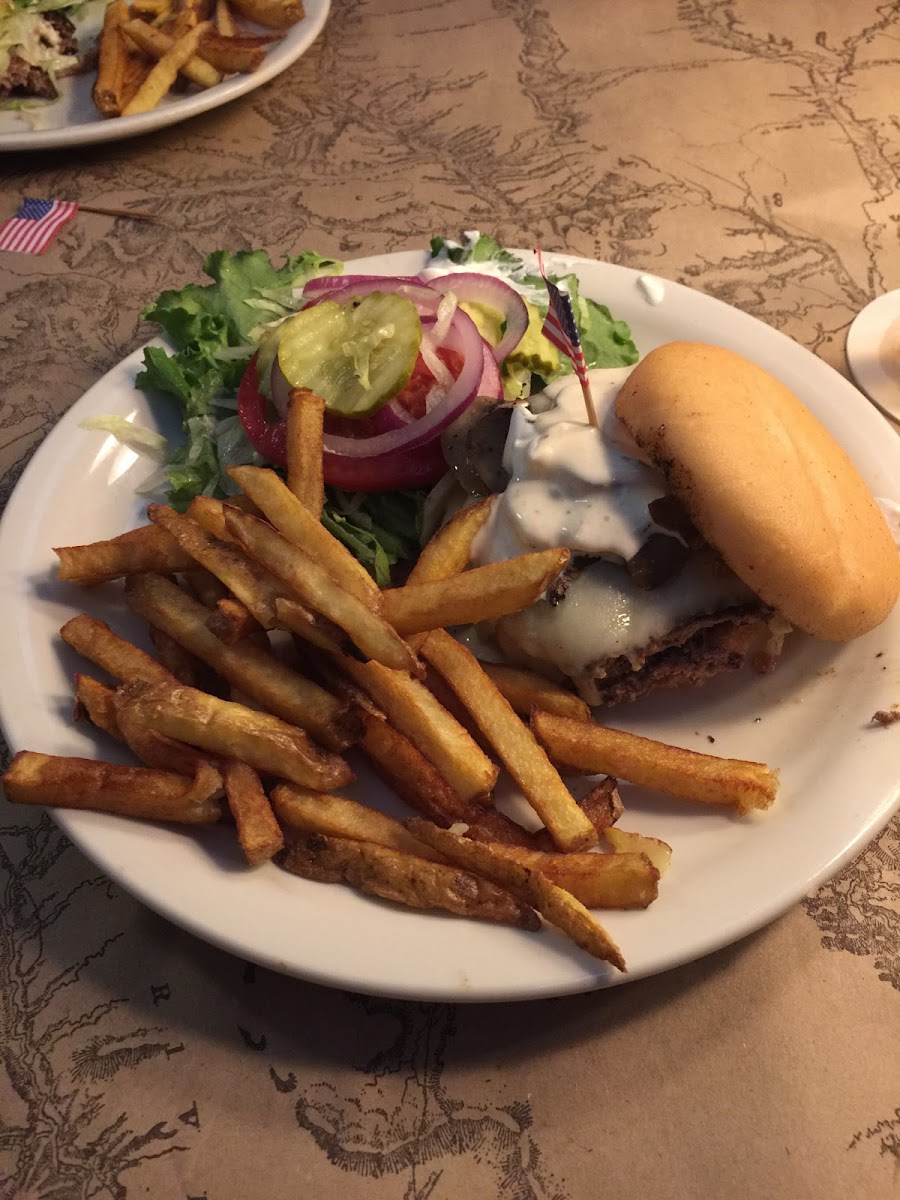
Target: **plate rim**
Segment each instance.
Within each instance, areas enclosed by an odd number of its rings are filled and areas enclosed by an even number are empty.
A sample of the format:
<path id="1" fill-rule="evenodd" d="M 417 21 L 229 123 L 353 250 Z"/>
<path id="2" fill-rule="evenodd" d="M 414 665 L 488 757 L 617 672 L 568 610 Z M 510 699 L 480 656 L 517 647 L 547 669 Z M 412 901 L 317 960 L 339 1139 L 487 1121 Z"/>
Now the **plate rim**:
<path id="1" fill-rule="evenodd" d="M 229 936 L 229 930 L 213 927 L 183 909 L 165 904 L 165 897 L 151 893 L 122 874 L 91 845 L 90 826 L 82 821 L 83 813 L 50 810 L 54 819 L 84 854 L 143 904 L 201 939 L 261 965 L 320 984 L 409 1000 L 448 1002 L 501 1002 L 547 998 L 584 992 L 662 972 L 693 961 L 739 941 L 766 926 L 843 867 L 883 828 L 900 805 L 900 776 L 893 785 L 893 794 L 859 824 L 853 836 L 812 874 L 781 886 L 766 903 L 753 909 L 752 917 L 712 931 L 693 943 L 690 952 L 677 951 L 664 964 L 638 970 L 625 978 L 599 973 L 582 975 L 563 987 L 555 982 L 510 992 L 501 985 L 473 991 L 419 983 L 414 985 L 378 983 L 365 975 L 353 975 L 352 965 L 339 971 L 314 964 L 288 964 L 278 956 L 253 953 L 253 947 Z M 42 468 L 91 404 L 94 393 L 103 388 L 112 373 L 123 370 L 143 352 L 141 347 L 113 366 L 66 411 L 37 448 L 11 494 L 0 524 L 0 566 L 5 561 L 10 529 L 16 526 L 18 507 L 26 503 L 31 478 L 40 475 Z M 885 420 L 844 377 L 801 345 L 747 313 L 694 288 L 665 279 L 664 283 L 700 299 L 703 305 L 711 302 L 734 318 L 735 314 L 753 328 L 759 327 L 799 351 L 813 358 L 860 406 L 860 420 L 866 425 L 863 408 L 879 426 Z M 551 256 L 566 263 L 610 270 L 634 283 L 644 271 L 564 253 Z M 428 252 L 416 249 L 347 260 L 348 268 L 378 260 L 388 272 L 392 262 L 415 255 L 424 266 Z M 9 734 L 6 685 L 0 676 L 0 720 Z M 889 453 L 900 464 L 900 442 Z M 19 749 L 15 736 L 9 736 L 10 750 Z"/>
<path id="2" fill-rule="evenodd" d="M 148 112 L 126 117 L 104 119 L 97 114 L 97 119 L 43 130 L 25 129 L 20 132 L 0 132 L 0 153 L 60 149 L 125 140 L 166 128 L 220 107 L 261 87 L 282 73 L 307 52 L 318 38 L 328 19 L 332 0 L 306 0 L 306 15 L 286 32 L 282 42 L 269 51 L 257 71 L 232 77 L 211 88 L 174 99 Z"/>

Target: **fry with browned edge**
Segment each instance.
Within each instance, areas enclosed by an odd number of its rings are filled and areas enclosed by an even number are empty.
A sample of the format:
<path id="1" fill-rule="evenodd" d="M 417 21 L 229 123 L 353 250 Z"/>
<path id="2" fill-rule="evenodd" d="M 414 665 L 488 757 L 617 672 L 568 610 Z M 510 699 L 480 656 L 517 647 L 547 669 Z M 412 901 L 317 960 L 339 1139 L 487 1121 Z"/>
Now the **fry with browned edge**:
<path id="1" fill-rule="evenodd" d="M 531 908 L 515 899 L 501 887 L 468 871 L 369 843 L 315 834 L 302 834 L 289 844 L 280 862 L 288 871 L 319 882 L 344 882 L 361 891 L 414 909 L 444 911 L 465 917 L 512 925 L 525 929 L 535 929 L 540 926 Z"/>
<path id="2" fill-rule="evenodd" d="M 223 774 L 226 796 L 231 812 L 235 820 L 239 841 L 249 865 L 257 865 L 270 860 L 284 848 L 284 838 L 257 772 L 246 763 L 235 760 L 226 760 L 223 766 Z"/>
<path id="3" fill-rule="evenodd" d="M 305 14 L 302 0 L 231 0 L 232 5 L 243 16 L 253 22 L 266 28 L 285 30 L 302 20 Z"/>
<path id="4" fill-rule="evenodd" d="M 598 835 L 591 822 L 578 806 L 544 751 L 532 734 L 483 670 L 474 655 L 444 630 L 434 630 L 422 646 L 422 654 L 439 672 L 459 698 L 518 784 L 560 849 L 570 851 L 585 849 L 597 843 Z"/>
<path id="5" fill-rule="evenodd" d="M 200 38 L 210 27 L 209 22 L 203 22 L 179 37 L 156 64 L 134 96 L 121 112 L 123 116 L 135 115 L 149 111 L 155 108 L 172 87 L 179 73 L 196 53 Z"/>
<path id="6" fill-rule="evenodd" d="M 403 635 L 494 619 L 526 608 L 536 601 L 570 561 L 569 550 L 551 549 L 523 555 L 469 570 L 447 579 L 409 585 L 385 591 L 382 595 L 384 617 Z"/>
<path id="7" fill-rule="evenodd" d="M 175 46 L 175 39 L 140 19 L 126 21 L 122 28 L 126 35 L 144 52 L 156 60 L 160 60 Z M 207 61 L 195 54 L 180 66 L 179 72 L 183 77 L 202 88 L 209 88 L 221 82 L 222 74 Z"/>
<path id="8" fill-rule="evenodd" d="M 509 891 L 523 903 L 535 909 L 547 920 L 589 954 L 609 963 L 624 973 L 626 966 L 621 951 L 606 931 L 593 917 L 586 907 L 570 893 L 549 880 L 539 871 L 514 861 L 497 852 L 489 845 L 475 842 L 439 828 L 420 818 L 413 818 L 405 823 L 413 834 L 438 850 L 458 866 L 491 880 Z"/>
<path id="9" fill-rule="evenodd" d="M 103 622 L 86 614 L 82 614 L 69 620 L 60 630 L 62 639 L 85 658 L 99 666 L 115 678 L 124 681 L 163 682 L 177 683 L 175 676 L 153 657 L 116 634 Z"/>
<path id="10" fill-rule="evenodd" d="M 138 684 L 122 686 L 117 693 L 117 713 L 121 728 L 125 712 L 149 729 L 219 756 L 237 758 L 258 770 L 318 790 L 344 786 L 355 777 L 344 759 L 319 749 L 303 730 L 272 715 L 181 686 Z"/>
<path id="11" fill-rule="evenodd" d="M 97 74 L 92 91 L 93 101 L 100 115 L 107 118 L 120 116 L 123 109 L 136 93 L 151 69 L 152 63 L 121 31 L 130 18 L 126 0 L 112 0 L 105 9 L 103 27 L 99 38 Z"/>
<path id="12" fill-rule="evenodd" d="M 128 578 L 125 591 L 128 605 L 152 624 L 163 629 L 230 683 L 284 721 L 305 729 L 330 749 L 339 750 L 359 739 L 363 734 L 362 724 L 355 712 L 319 686 L 305 679 L 272 655 L 246 639 L 234 646 L 226 646 L 207 628 L 208 611 L 169 580 L 157 575 L 147 574 Z"/>
<path id="13" fill-rule="evenodd" d="M 290 542 L 316 561 L 346 590 L 364 601 L 380 603 L 380 592 L 372 577 L 343 544 L 326 530 L 317 514 L 312 514 L 273 470 L 251 466 L 228 467 L 228 473 L 276 529 Z"/>
<path id="14" fill-rule="evenodd" d="M 517 713 L 528 717 L 535 708 L 584 721 L 591 720 L 590 707 L 572 691 L 530 670 L 482 660 L 481 666 Z"/>
<path id="15" fill-rule="evenodd" d="M 323 398 L 307 388 L 293 388 L 289 395 L 286 423 L 287 486 L 313 516 L 320 519 L 324 503 L 323 449 L 325 402 Z"/>
<path id="16" fill-rule="evenodd" d="M 731 807 L 743 815 L 754 809 L 768 809 L 774 801 L 778 787 L 778 774 L 764 764 L 703 754 L 590 722 L 573 721 L 547 712 L 534 712 L 531 723 L 533 730 L 552 758 L 564 766 L 589 774 L 606 774 L 678 797 L 710 805 Z"/>
<path id="17" fill-rule="evenodd" d="M 221 807 L 217 799 L 222 793 L 222 778 L 216 770 L 205 764 L 200 766 L 193 781 L 171 772 L 141 767 L 125 766 L 75 757 L 59 757 L 24 751 L 16 755 L 1 780 L 7 799 L 13 803 L 93 810 L 146 819 L 193 824 L 211 823 L 220 820 Z"/>
<path id="18" fill-rule="evenodd" d="M 53 550 L 59 559 L 58 579 L 92 587 L 130 574 L 149 571 L 170 574 L 190 569 L 194 564 L 190 556 L 186 554 L 166 531 L 151 524 L 138 527 L 115 538 L 79 546 L 58 547 Z"/>

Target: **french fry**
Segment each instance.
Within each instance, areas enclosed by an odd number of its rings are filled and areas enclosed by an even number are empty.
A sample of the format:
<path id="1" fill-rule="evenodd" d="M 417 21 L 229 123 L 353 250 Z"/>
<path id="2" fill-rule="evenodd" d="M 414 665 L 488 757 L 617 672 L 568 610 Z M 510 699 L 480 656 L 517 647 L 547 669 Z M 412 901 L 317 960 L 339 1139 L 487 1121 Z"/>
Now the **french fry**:
<path id="1" fill-rule="evenodd" d="M 768 809 L 774 801 L 778 786 L 778 773 L 761 763 L 723 758 L 703 754 L 589 722 L 574 721 L 545 712 L 534 712 L 531 723 L 533 730 L 554 761 L 587 774 L 603 773 L 675 796 L 709 805 L 731 807 L 742 815 L 754 809 Z"/>
<path id="2" fill-rule="evenodd" d="M 406 736 L 395 729 L 382 717 L 366 712 L 363 716 L 365 733 L 358 747 L 381 779 L 386 783 L 413 809 L 441 826 L 448 826 L 461 818 L 467 809 L 457 794 L 440 772 Z"/>
<path id="3" fill-rule="evenodd" d="M 218 32 L 211 32 L 204 35 L 200 42 L 199 49 L 200 56 L 225 75 L 237 73 L 252 73 L 257 70 L 264 60 L 267 46 L 282 39 L 280 35 L 258 35 L 243 33 L 235 33 L 225 36 Z"/>
<path id="4" fill-rule="evenodd" d="M 273 628 L 277 622 L 275 603 L 279 591 L 278 582 L 267 571 L 251 560 L 237 547 L 212 536 L 195 521 L 163 505 L 150 504 L 147 511 L 151 521 L 165 530 L 193 560 L 219 579 L 252 614 L 263 628 Z"/>
<path id="5" fill-rule="evenodd" d="M 234 36 L 236 32 L 236 28 L 233 16 L 229 5 L 228 0 L 216 0 L 215 19 L 216 32 L 222 37 L 226 38 L 230 38 Z"/>
<path id="6" fill-rule="evenodd" d="M 85 545 L 53 548 L 59 559 L 58 577 L 61 581 L 93 586 L 131 574 L 149 571 L 170 574 L 186 570 L 194 565 L 191 559 L 164 530 L 151 524 L 139 527 L 115 538 Z"/>
<path id="7" fill-rule="evenodd" d="M 178 38 L 155 65 L 135 95 L 121 112 L 123 116 L 135 115 L 149 111 L 155 108 L 172 87 L 179 73 L 195 55 L 201 37 L 210 26 L 207 21 L 196 26 Z"/>
<path id="8" fill-rule="evenodd" d="M 612 778 L 607 778 L 599 782 L 577 801 L 579 806 L 599 834 L 604 834 L 622 815 L 624 808 L 617 786 L 617 781 Z M 547 851 L 554 851 L 556 848 L 552 838 L 546 830 L 542 828 L 533 835 L 532 848 Z"/>
<path id="9" fill-rule="evenodd" d="M 193 520 L 212 536 L 222 541 L 235 541 L 227 531 L 225 519 L 225 507 L 235 507 L 255 515 L 259 515 L 255 505 L 246 496 L 233 496 L 224 501 L 200 495 L 194 498 L 189 504 L 185 514 Z"/>
<path id="10" fill-rule="evenodd" d="M 125 0 L 112 0 L 105 9 L 103 26 L 98 43 L 98 61 L 97 74 L 92 91 L 92 98 L 97 109 L 103 117 L 117 117 L 136 92 L 148 73 L 151 65 L 123 34 L 122 30 L 129 17 L 128 6 Z"/>
<path id="11" fill-rule="evenodd" d="M 161 30 L 139 19 L 126 21 L 123 27 L 124 33 L 145 53 L 159 61 L 172 50 L 176 40 Z M 179 69 L 180 74 L 191 82 L 202 88 L 212 87 L 222 81 L 222 74 L 215 67 L 195 53 Z"/>
<path id="12" fill-rule="evenodd" d="M 245 640 L 234 646 L 226 646 L 206 626 L 208 611 L 170 581 L 156 574 L 132 576 L 125 584 L 128 605 L 152 624 L 163 629 L 235 687 L 243 691 L 267 710 L 290 724 L 302 727 L 332 750 L 340 750 L 360 738 L 363 732 L 358 715 L 319 686 L 303 678 L 269 653 Z"/>
<path id="13" fill-rule="evenodd" d="M 68 758 L 23 751 L 16 755 L 1 780 L 8 800 L 12 803 L 92 810 L 146 819 L 193 824 L 213 823 L 220 819 L 222 809 L 216 799 L 222 792 L 222 777 L 211 767 L 203 764 L 192 781 L 170 772 L 141 767 L 123 766 L 75 757 Z"/>
<path id="14" fill-rule="evenodd" d="M 535 929 L 539 923 L 529 907 L 516 901 L 502 888 L 467 871 L 373 844 L 317 834 L 307 834 L 290 843 L 280 863 L 290 872 L 322 882 L 344 882 L 361 891 L 414 909 L 444 911 L 465 917 L 512 925 L 526 929 Z"/>
<path id="15" fill-rule="evenodd" d="M 403 733 L 436 768 L 461 800 L 466 803 L 476 800 L 483 802 L 490 796 L 500 772 L 468 733 L 439 703 L 425 686 L 405 673 L 391 670 L 375 662 L 359 663 L 344 659 L 341 665 L 350 678 L 368 693 L 385 714 L 391 726 Z"/>
<path id="16" fill-rule="evenodd" d="M 384 617 L 403 635 L 494 619 L 524 609 L 536 601 L 568 563 L 570 556 L 566 549 L 551 549 L 521 556 L 470 570 L 447 579 L 405 586 L 382 592 Z"/>
<path id="17" fill-rule="evenodd" d="M 591 720 L 590 707 L 572 691 L 529 670 L 481 660 L 481 666 L 516 712 L 527 717 L 534 708 L 552 712 L 578 720 Z"/>
<path id="18" fill-rule="evenodd" d="M 313 516 L 320 519 L 324 502 L 323 445 L 325 402 L 323 398 L 307 388 L 294 388 L 290 391 L 286 418 L 287 434 L 287 486 Z"/>
<path id="19" fill-rule="evenodd" d="M 604 831 L 604 836 L 617 854 L 643 854 L 653 865 L 662 877 L 671 866 L 672 847 L 660 839 L 611 827 Z"/>
<path id="20" fill-rule="evenodd" d="M 463 573 L 469 564 L 474 540 L 489 518 L 495 497 L 489 496 L 460 510 L 434 534 L 423 548 L 406 581 L 406 586 L 440 581 Z M 407 640 L 414 650 L 419 650 L 426 634 L 411 634 Z"/>
<path id="21" fill-rule="evenodd" d="M 231 594 L 227 587 L 218 579 L 205 569 L 197 567 L 194 561 L 191 568 L 182 573 L 182 584 L 192 597 L 196 599 L 209 609 L 215 609 L 220 599 L 230 598 Z"/>
<path id="22" fill-rule="evenodd" d="M 124 742 L 124 738 L 118 724 L 116 713 L 115 689 L 81 673 L 75 675 L 75 705 L 72 718 L 76 723 L 87 717 L 93 725 L 117 741 Z"/>
<path id="23" fill-rule="evenodd" d="M 422 648 L 423 655 L 440 673 L 466 707 L 521 789 L 561 850 L 570 851 L 585 849 L 597 843 L 597 833 L 590 821 L 578 806 L 545 753 L 532 734 L 481 668 L 475 656 L 443 629 L 430 633 Z"/>
<path id="24" fill-rule="evenodd" d="M 526 849 L 544 849 L 536 843 L 539 835 L 543 831 L 531 832 L 492 806 L 471 805 L 458 819 L 467 825 L 466 836 L 477 841 Z M 556 850 L 551 840 L 547 834 L 549 844 L 546 849 Z"/>
<path id="25" fill-rule="evenodd" d="M 86 614 L 82 614 L 69 620 L 60 630 L 62 639 L 85 658 L 99 666 L 119 680 L 148 682 L 175 683 L 177 679 L 162 664 L 145 652 L 117 635 L 103 622 Z"/>
<path id="26" fill-rule="evenodd" d="M 302 20 L 305 14 L 302 0 L 232 0 L 232 5 L 243 16 L 253 22 L 266 28 L 285 30 Z"/>
<path id="27" fill-rule="evenodd" d="M 342 759 L 319 749 L 302 730 L 272 715 L 181 686 L 130 684 L 120 688 L 117 694 L 117 714 L 121 728 L 124 714 L 149 729 L 213 754 L 238 759 L 259 771 L 319 790 L 343 786 L 353 779 L 352 771 Z"/>
<path id="28" fill-rule="evenodd" d="M 380 607 L 380 592 L 372 577 L 346 547 L 325 529 L 317 514 L 313 515 L 291 491 L 274 471 L 256 466 L 230 467 L 228 473 L 270 522 L 285 538 L 309 557 L 314 559 L 346 590 L 365 602 L 372 602 L 376 597 Z"/>
<path id="29" fill-rule="evenodd" d="M 415 673 L 420 669 L 416 656 L 378 612 L 373 604 L 364 602 L 342 588 L 324 568 L 301 552 L 271 526 L 257 518 L 229 508 L 226 512 L 226 526 L 250 555 L 279 579 L 303 604 L 343 629 L 364 655 L 391 668 Z M 290 606 L 276 600 L 275 604 L 277 617 L 290 628 Z"/>
<path id="30" fill-rule="evenodd" d="M 317 833 L 371 843 L 436 862 L 447 862 L 441 854 L 412 835 L 399 820 L 345 797 L 300 788 L 292 784 L 282 784 L 275 787 L 272 793 L 272 804 L 280 821 L 290 828 L 309 833 Z"/>
<path id="31" fill-rule="evenodd" d="M 151 626 L 149 632 L 159 661 L 180 683 L 203 690 L 211 690 L 204 684 L 209 684 L 211 673 L 207 667 L 169 635 L 163 631 Z"/>
<path id="32" fill-rule="evenodd" d="M 569 854 L 549 853 L 507 844 L 492 844 L 491 848 L 496 854 L 538 871 L 553 883 L 570 893 L 587 908 L 626 910 L 647 908 L 657 897 L 660 872 L 645 852 L 603 854 L 578 852 Z"/>
<path id="33" fill-rule="evenodd" d="M 217 601 L 207 621 L 208 628 L 226 644 L 233 645 L 247 637 L 263 632 L 263 628 L 246 606 L 232 597 L 225 597 Z"/>
<path id="34" fill-rule="evenodd" d="M 202 763 L 221 770 L 220 762 L 212 760 L 193 746 L 183 743 L 147 726 L 138 712 L 121 702 L 121 693 L 118 689 L 113 695 L 116 723 L 121 737 L 138 759 L 146 766 L 172 772 L 184 776 L 194 776 Z M 142 688 L 167 685 L 136 684 L 131 686 Z"/>
<path id="35" fill-rule="evenodd" d="M 248 863 L 254 866 L 270 860 L 284 848 L 284 838 L 256 771 L 245 763 L 234 760 L 224 762 L 223 772 L 226 797 L 237 827 L 238 838 Z"/>
<path id="36" fill-rule="evenodd" d="M 431 845 L 457 866 L 491 880 L 509 891 L 524 904 L 536 909 L 544 918 L 592 956 L 607 962 L 624 972 L 626 968 L 621 951 L 606 931 L 592 916 L 585 906 L 571 894 L 551 881 L 538 870 L 524 865 L 498 852 L 491 846 L 460 837 L 448 830 L 442 830 L 419 818 L 411 818 L 405 825 L 415 836 Z"/>

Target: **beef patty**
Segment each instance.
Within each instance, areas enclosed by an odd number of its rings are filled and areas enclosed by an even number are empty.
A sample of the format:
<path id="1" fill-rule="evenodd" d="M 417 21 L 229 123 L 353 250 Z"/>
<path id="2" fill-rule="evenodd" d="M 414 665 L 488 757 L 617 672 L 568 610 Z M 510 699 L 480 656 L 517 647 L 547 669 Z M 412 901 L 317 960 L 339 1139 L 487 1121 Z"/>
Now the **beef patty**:
<path id="1" fill-rule="evenodd" d="M 52 78 L 44 68 L 32 65 L 14 52 L 10 57 L 6 73 L 0 79 L 0 99 L 21 99 L 32 98 L 53 100 L 59 96 Z M 42 13 L 42 21 L 53 28 L 59 36 L 55 51 L 61 55 L 77 55 L 78 49 L 75 25 L 61 12 Z M 51 44 L 49 37 L 40 39 L 49 50 Z"/>

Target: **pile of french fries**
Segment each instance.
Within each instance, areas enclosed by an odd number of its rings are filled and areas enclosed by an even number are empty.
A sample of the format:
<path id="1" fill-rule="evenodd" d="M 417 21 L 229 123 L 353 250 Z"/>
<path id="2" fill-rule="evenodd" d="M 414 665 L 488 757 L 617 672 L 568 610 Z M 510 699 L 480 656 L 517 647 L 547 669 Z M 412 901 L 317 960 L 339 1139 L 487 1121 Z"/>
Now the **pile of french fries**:
<path id="1" fill-rule="evenodd" d="M 131 0 L 109 0 L 99 41 L 97 75 L 92 93 L 95 106 L 103 117 L 129 116 L 155 109 L 166 95 L 178 87 L 213 88 L 229 75 L 254 72 L 262 63 L 268 47 L 305 16 L 301 0 Z M 234 10 L 242 17 L 273 32 L 269 34 L 254 34 L 239 27 Z"/>
<path id="2" fill-rule="evenodd" d="M 568 563 L 567 550 L 540 551 L 489 566 L 469 567 L 473 540 L 490 513 L 490 497 L 463 509 L 426 544 L 405 585 L 381 592 L 361 565 L 322 525 L 322 402 L 297 388 L 288 405 L 288 482 L 271 470 L 247 466 L 229 471 L 241 494 L 225 502 L 199 496 L 184 514 L 152 503 L 148 524 L 109 541 L 57 549 L 60 579 L 87 587 L 123 579 L 126 603 L 147 622 L 155 656 L 126 641 L 96 617 L 76 614 L 60 631 L 65 642 L 109 679 L 75 676 L 75 716 L 129 747 L 141 765 L 129 766 L 22 751 L 2 778 L 9 801 L 95 810 L 200 825 L 230 817 L 249 865 L 273 861 L 306 879 L 341 883 L 405 906 L 538 929 L 542 918 L 595 957 L 625 970 L 623 954 L 589 909 L 643 909 L 655 900 L 672 852 L 663 841 L 617 828 L 623 809 L 617 779 L 648 786 L 672 795 L 743 812 L 770 806 L 778 779 L 766 765 L 699 754 L 599 725 L 576 694 L 525 670 L 480 662 L 446 628 L 518 611 L 535 601 Z M 339 794 L 355 777 L 346 753 L 353 747 L 415 814 L 403 822 Z M 503 766 L 534 812 L 530 830 L 495 807 L 492 796 Z M 602 776 L 577 802 L 563 775 Z"/>

